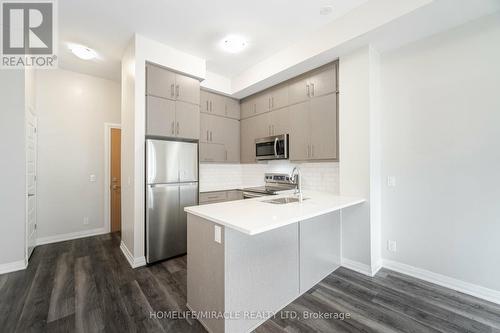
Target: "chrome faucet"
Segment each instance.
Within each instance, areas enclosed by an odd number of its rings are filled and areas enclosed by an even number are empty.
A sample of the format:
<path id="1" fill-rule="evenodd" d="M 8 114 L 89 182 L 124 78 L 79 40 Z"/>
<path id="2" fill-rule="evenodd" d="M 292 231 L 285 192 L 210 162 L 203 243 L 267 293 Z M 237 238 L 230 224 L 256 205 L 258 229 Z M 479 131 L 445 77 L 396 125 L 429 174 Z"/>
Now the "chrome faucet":
<path id="1" fill-rule="evenodd" d="M 296 165 L 292 171 L 291 176 L 291 178 L 295 180 L 294 181 L 297 187 L 294 194 L 297 194 L 299 199 L 300 204 L 303 200 L 302 185 L 301 174 L 300 170 Z"/>

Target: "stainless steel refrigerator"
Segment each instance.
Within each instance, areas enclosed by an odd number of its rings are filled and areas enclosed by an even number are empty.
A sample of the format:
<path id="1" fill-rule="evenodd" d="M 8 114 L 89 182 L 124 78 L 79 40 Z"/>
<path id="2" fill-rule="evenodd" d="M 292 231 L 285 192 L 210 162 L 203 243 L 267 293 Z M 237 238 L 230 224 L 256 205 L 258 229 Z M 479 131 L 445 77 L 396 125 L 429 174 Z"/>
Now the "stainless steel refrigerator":
<path id="1" fill-rule="evenodd" d="M 198 143 L 156 140 L 146 140 L 146 179 L 146 259 L 148 263 L 166 259 L 180 255 L 185 254 L 187 250 L 187 217 L 183 207 L 198 205 Z"/>

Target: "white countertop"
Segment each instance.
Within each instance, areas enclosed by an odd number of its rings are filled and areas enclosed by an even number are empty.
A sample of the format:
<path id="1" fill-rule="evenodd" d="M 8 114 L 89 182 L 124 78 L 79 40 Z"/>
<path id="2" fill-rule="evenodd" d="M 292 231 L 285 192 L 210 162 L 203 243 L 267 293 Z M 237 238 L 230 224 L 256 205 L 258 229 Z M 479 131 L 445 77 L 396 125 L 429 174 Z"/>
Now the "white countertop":
<path id="1" fill-rule="evenodd" d="M 259 197 L 259 198 L 208 204 L 199 206 L 185 207 L 186 212 L 239 231 L 249 235 L 254 235 L 282 227 L 287 225 L 363 203 L 366 200 L 362 198 L 348 197 L 335 195 L 323 192 L 309 191 L 304 191 L 303 197 L 306 199 L 302 203 L 274 204 L 263 202 L 264 201 L 278 198 L 292 196 L 289 194 L 285 194 L 273 196 Z"/>

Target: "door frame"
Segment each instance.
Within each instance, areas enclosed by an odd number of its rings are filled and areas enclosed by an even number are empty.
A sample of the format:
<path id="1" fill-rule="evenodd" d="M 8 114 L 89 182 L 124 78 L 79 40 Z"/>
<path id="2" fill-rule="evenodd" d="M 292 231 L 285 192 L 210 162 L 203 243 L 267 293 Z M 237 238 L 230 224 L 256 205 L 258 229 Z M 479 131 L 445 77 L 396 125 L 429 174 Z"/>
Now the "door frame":
<path id="1" fill-rule="evenodd" d="M 110 207 L 111 193 L 110 189 L 111 181 L 110 177 L 111 157 L 111 129 L 121 129 L 121 124 L 115 123 L 109 123 L 105 122 L 104 125 L 104 135 L 105 139 L 104 141 L 105 145 L 104 154 L 105 154 L 104 159 L 104 197 L 104 220 L 105 224 L 104 225 L 108 233 L 111 232 L 110 212 Z"/>
<path id="2" fill-rule="evenodd" d="M 28 209 L 28 185 L 27 176 L 28 172 L 27 163 L 27 139 L 26 141 L 28 119 L 32 119 L 35 126 L 35 183 L 37 183 L 38 179 L 38 119 L 34 112 L 31 108 L 27 108 L 25 114 L 25 124 L 24 128 L 25 142 L 25 265 L 27 266 L 29 259 L 28 253 L 29 243 L 29 223 L 28 218 L 29 214 Z M 36 230 L 37 230 L 37 226 L 38 204 L 37 195 L 35 195 L 35 210 Z M 35 243 L 34 246 L 36 247 L 37 240 L 35 238 Z M 37 239 L 37 231 L 36 231 L 35 237 Z M 35 184 L 36 192 L 38 187 Z"/>

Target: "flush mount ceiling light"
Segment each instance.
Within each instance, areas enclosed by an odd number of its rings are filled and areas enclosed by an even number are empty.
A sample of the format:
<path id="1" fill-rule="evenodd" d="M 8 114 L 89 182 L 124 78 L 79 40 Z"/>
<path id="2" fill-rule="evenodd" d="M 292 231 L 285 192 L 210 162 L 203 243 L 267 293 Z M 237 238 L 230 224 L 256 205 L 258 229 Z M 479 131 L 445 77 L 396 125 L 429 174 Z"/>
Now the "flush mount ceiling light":
<path id="1" fill-rule="evenodd" d="M 324 6 L 320 8 L 320 15 L 328 15 L 332 13 L 333 11 L 333 7 L 331 6 Z"/>
<path id="2" fill-rule="evenodd" d="M 238 53 L 244 50 L 248 44 L 246 40 L 242 37 L 237 35 L 229 35 L 222 39 L 220 43 L 220 47 L 225 51 L 229 53 Z"/>
<path id="3" fill-rule="evenodd" d="M 81 59 L 86 60 L 90 60 L 98 57 L 96 51 L 88 47 L 82 45 L 76 44 L 69 44 L 69 48 L 75 56 L 76 56 Z"/>

